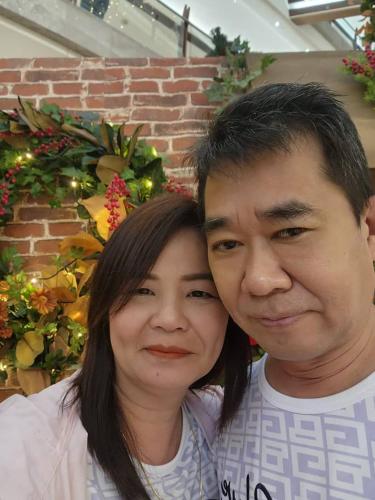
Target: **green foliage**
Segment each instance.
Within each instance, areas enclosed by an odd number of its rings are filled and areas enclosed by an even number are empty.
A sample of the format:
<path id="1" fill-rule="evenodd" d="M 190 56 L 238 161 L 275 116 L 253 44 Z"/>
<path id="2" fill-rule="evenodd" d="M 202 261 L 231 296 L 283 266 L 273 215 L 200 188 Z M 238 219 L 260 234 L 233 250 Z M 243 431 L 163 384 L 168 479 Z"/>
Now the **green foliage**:
<path id="1" fill-rule="evenodd" d="M 23 259 L 18 255 L 17 250 L 13 247 L 8 247 L 1 251 L 0 256 L 0 280 L 4 279 L 6 275 L 13 273 L 17 273 L 21 270 L 23 263 Z"/>
<path id="2" fill-rule="evenodd" d="M 362 25 L 356 32 L 357 35 L 361 35 L 361 39 L 363 46 L 368 46 L 375 42 L 375 4 L 373 0 L 362 0 L 360 8 L 361 13 L 364 17 L 364 21 Z"/>
<path id="3" fill-rule="evenodd" d="M 28 190 L 33 197 L 45 194 L 50 196 L 50 207 L 59 207 L 64 199 L 71 193 L 78 199 L 85 199 L 99 192 L 103 193 L 115 174 L 128 175 L 124 173 L 126 168 L 132 170 L 131 179 L 136 186 L 132 202 L 137 205 L 154 193 L 144 193 L 145 176 L 142 172 L 158 158 L 161 166 L 161 160 L 154 147 L 150 146 L 143 140 L 138 140 L 143 125 L 138 126 L 130 137 L 125 134 L 125 124 L 120 125 L 87 120 L 93 116 L 78 117 L 73 116 L 61 110 L 56 104 L 45 104 L 39 111 L 26 101 L 19 99 L 20 108 L 12 113 L 0 112 L 0 226 L 12 218 L 12 206 L 17 200 L 21 189 Z M 157 164 L 158 172 L 153 175 L 149 167 L 146 174 L 153 178 L 153 192 L 159 192 L 162 188 L 161 183 L 166 181 Z"/>
<path id="4" fill-rule="evenodd" d="M 205 92 L 210 102 L 215 102 L 220 103 L 224 106 L 231 100 L 239 95 L 246 93 L 250 90 L 253 81 L 263 73 L 269 65 L 275 61 L 274 57 L 270 55 L 266 55 L 262 57 L 259 68 L 253 69 L 249 69 L 247 61 L 247 57 L 250 52 L 250 47 L 248 41 L 241 40 L 240 36 L 236 37 L 232 42 L 228 41 L 226 35 L 222 34 L 220 28 L 218 27 L 211 31 L 215 48 L 209 55 L 226 55 L 226 67 L 220 77 L 214 77 L 212 84 Z"/>

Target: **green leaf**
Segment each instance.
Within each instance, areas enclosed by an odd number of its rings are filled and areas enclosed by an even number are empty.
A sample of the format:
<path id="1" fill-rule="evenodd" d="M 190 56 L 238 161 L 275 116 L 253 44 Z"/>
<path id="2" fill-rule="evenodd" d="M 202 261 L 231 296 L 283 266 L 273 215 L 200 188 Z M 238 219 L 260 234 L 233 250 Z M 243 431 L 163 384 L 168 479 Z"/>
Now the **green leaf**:
<path id="1" fill-rule="evenodd" d="M 126 181 L 131 180 L 135 178 L 135 174 L 133 170 L 130 168 L 125 168 L 121 174 L 121 178 L 122 178 Z"/>
<path id="2" fill-rule="evenodd" d="M 33 197 L 34 197 L 38 196 L 41 192 L 43 188 L 42 189 L 42 185 L 38 182 L 34 182 L 31 187 L 30 192 Z"/>
<path id="3" fill-rule="evenodd" d="M 75 167 L 71 166 L 69 167 L 65 167 L 60 170 L 61 175 L 66 176 L 72 178 L 81 179 L 83 176 L 84 174 L 85 173 Z"/>

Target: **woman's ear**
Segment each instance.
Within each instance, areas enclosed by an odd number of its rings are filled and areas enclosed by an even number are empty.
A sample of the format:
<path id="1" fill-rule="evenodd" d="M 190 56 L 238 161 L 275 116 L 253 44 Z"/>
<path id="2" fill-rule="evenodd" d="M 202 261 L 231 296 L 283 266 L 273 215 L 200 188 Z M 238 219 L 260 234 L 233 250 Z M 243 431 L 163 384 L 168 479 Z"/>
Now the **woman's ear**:
<path id="1" fill-rule="evenodd" d="M 367 239 L 370 250 L 372 257 L 375 262 L 375 195 L 372 195 L 369 199 L 366 207 L 364 213 L 364 222 L 367 227 Z"/>

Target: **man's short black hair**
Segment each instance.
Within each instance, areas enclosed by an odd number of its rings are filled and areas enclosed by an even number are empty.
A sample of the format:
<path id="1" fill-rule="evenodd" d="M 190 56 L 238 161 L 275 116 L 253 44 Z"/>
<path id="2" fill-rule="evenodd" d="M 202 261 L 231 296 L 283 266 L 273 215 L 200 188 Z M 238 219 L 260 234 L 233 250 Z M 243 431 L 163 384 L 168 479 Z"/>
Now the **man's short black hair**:
<path id="1" fill-rule="evenodd" d="M 268 152 L 289 151 L 292 143 L 302 136 L 314 137 L 321 146 L 326 162 L 322 167 L 330 180 L 342 189 L 351 205 L 357 222 L 373 191 L 366 157 L 354 123 L 335 93 L 323 85 L 316 83 L 299 84 L 295 83 L 277 83 L 262 86 L 228 104 L 212 122 L 208 132 L 198 143 L 192 156 L 192 161 L 196 168 L 199 200 L 202 212 L 204 208 L 204 194 L 207 177 L 216 173 L 229 174 L 237 166 L 242 168 Z"/>

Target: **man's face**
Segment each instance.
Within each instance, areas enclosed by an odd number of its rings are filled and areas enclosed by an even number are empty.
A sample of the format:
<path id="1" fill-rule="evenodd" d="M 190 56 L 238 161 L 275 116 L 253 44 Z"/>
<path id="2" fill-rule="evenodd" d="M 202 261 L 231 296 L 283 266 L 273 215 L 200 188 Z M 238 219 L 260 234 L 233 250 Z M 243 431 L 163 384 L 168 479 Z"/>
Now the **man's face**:
<path id="1" fill-rule="evenodd" d="M 348 201 L 340 188 L 329 181 L 322 170 L 325 160 L 317 143 L 312 139 L 301 139 L 291 150 L 290 154 L 282 152 L 265 156 L 249 165 L 233 168 L 234 175 L 218 174 L 208 178 L 205 193 L 205 207 L 209 262 L 220 296 L 233 319 L 274 358 L 292 361 L 305 361 L 318 358 L 345 345 L 349 346 L 372 325 L 374 282 L 373 262 L 375 256 L 373 237 L 369 237 L 368 217 L 370 209 L 365 210 L 358 225 Z"/>

